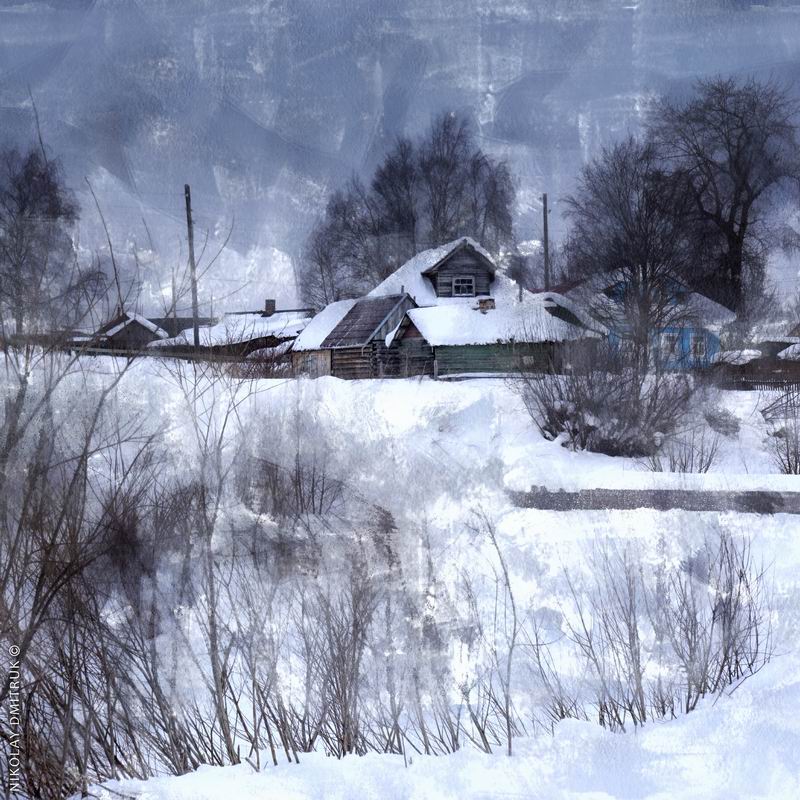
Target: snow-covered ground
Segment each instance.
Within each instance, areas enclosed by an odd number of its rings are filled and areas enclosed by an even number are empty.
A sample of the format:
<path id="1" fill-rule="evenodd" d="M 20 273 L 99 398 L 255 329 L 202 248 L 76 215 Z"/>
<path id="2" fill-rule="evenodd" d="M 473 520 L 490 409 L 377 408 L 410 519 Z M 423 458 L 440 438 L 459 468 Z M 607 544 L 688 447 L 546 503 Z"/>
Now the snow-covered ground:
<path id="1" fill-rule="evenodd" d="M 371 754 L 339 760 L 318 753 L 304 756 L 300 764 L 284 763 L 257 773 L 248 766 L 204 768 L 186 776 L 108 784 L 107 789 L 96 790 L 96 797 L 111 800 L 122 796 L 148 800 L 373 800 L 623 800 L 746 800 L 792 800 L 800 795 L 800 663 L 789 657 L 777 659 L 729 696 L 703 702 L 695 712 L 666 723 L 653 723 L 635 733 L 611 734 L 593 723 L 568 720 L 557 725 L 553 734 L 515 741 L 515 754 L 509 759 L 503 752 L 489 755 L 467 748 L 451 756 L 411 758 L 407 764 L 401 756 Z"/>
<path id="2" fill-rule="evenodd" d="M 722 532 L 750 542 L 755 558 L 769 567 L 776 600 L 772 613 L 777 655 L 765 668 L 724 697 L 703 699 L 696 711 L 668 722 L 654 722 L 626 733 L 611 733 L 590 722 L 570 720 L 556 724 L 554 732 L 516 740 L 511 760 L 499 746 L 491 756 L 466 747 L 454 755 L 435 757 L 376 755 L 335 759 L 320 753 L 301 755 L 301 763 L 266 767 L 259 774 L 247 766 L 203 768 L 190 775 L 109 784 L 94 791 L 101 797 L 131 796 L 148 800 L 365 798 L 414 799 L 563 798 L 602 800 L 609 798 L 794 798 L 800 796 L 800 520 L 797 516 L 650 510 L 553 512 L 514 508 L 507 492 L 541 485 L 550 489 L 660 487 L 800 490 L 797 477 L 778 475 L 765 446 L 768 430 L 757 409 L 772 398 L 726 391 L 708 400 L 737 416 L 739 433 L 720 437 L 719 457 L 705 475 L 653 473 L 638 461 L 568 450 L 540 437 L 510 383 L 501 379 L 446 382 L 427 380 L 345 381 L 321 379 L 259 381 L 235 390 L 242 393 L 234 427 L 254 452 L 268 446 L 272 458 L 290 458 L 296 446 L 319 450 L 332 474 L 349 483 L 365 503 L 388 508 L 398 520 L 430 533 L 433 557 L 445 585 L 456 585 L 465 564 L 476 568 L 476 590 L 481 598 L 480 569 L 492 554 L 470 523 L 479 512 L 494 522 L 520 607 L 558 611 L 563 600 L 564 569 L 579 579 L 592 577 L 586 554 L 602 542 L 635 548 L 643 564 L 681 560 L 707 537 Z M 134 363 L 117 392 L 128 408 L 161 429 L 175 469 L 193 470 L 192 420 L 173 371 L 195 367 L 140 360 Z"/>

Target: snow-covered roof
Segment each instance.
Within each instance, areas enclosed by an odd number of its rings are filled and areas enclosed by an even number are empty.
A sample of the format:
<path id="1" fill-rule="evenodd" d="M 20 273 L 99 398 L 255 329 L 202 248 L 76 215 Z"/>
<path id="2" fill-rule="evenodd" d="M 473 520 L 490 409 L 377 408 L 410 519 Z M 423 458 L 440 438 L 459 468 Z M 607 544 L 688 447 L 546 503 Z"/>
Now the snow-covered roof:
<path id="1" fill-rule="evenodd" d="M 786 348 L 778 353 L 778 358 L 782 360 L 795 361 L 800 361 L 800 343 L 795 343 Z"/>
<path id="2" fill-rule="evenodd" d="M 623 305 L 608 295 L 606 291 L 617 283 L 624 281 L 624 277 L 618 277 L 616 273 L 602 275 L 579 283 L 564 293 L 581 307 L 591 310 L 593 314 L 604 319 L 615 319 L 621 323 L 620 310 Z M 674 318 L 677 320 L 684 317 L 693 319 L 704 328 L 715 329 L 736 321 L 736 313 L 701 293 L 690 291 L 680 291 L 680 301 L 674 303 Z"/>
<path id="3" fill-rule="evenodd" d="M 793 335 L 790 330 L 790 324 L 784 321 L 772 322 L 760 323 L 754 327 L 749 338 L 751 342 L 755 344 L 770 343 L 779 343 L 784 342 L 788 345 L 800 342 L 800 337 Z"/>
<path id="4" fill-rule="evenodd" d="M 735 350 L 719 351 L 712 356 L 711 363 L 716 364 L 727 364 L 737 366 L 741 366 L 762 357 L 761 351 L 756 349 L 743 349 L 739 350 Z"/>
<path id="5" fill-rule="evenodd" d="M 356 303 L 357 299 L 349 299 L 335 302 L 328 305 L 318 314 L 311 319 L 295 341 L 292 348 L 293 351 L 319 350 L 323 342 Z"/>
<path id="6" fill-rule="evenodd" d="M 285 341 L 273 347 L 260 348 L 249 353 L 246 357 L 247 360 L 252 360 L 256 361 L 277 359 L 287 354 L 292 348 L 293 341 Z"/>
<path id="7" fill-rule="evenodd" d="M 399 306 L 407 307 L 407 294 L 360 298 L 342 319 L 323 342 L 321 347 L 328 348 L 349 347 L 367 344 Z"/>
<path id="8" fill-rule="evenodd" d="M 106 337 L 112 337 L 129 325 L 134 322 L 139 324 L 154 334 L 162 340 L 168 338 L 169 334 L 158 326 L 145 317 L 133 312 L 126 312 L 121 320 L 108 330 L 104 331 L 102 335 Z"/>
<path id="9" fill-rule="evenodd" d="M 720 327 L 736 321 L 736 313 L 706 296 L 696 292 L 689 292 L 683 304 L 685 310 L 705 326 Z"/>
<path id="10" fill-rule="evenodd" d="M 462 246 L 468 246 L 492 263 L 491 255 L 479 244 L 469 237 L 462 237 L 444 245 L 421 252 L 405 263 L 370 292 L 367 296 L 395 295 L 406 292 L 421 306 L 442 304 L 445 298 L 437 298 L 432 281 L 422 274 L 431 269 Z M 451 301 L 463 302 L 464 298 L 446 298 Z"/>
<path id="11" fill-rule="evenodd" d="M 219 322 L 212 326 L 201 326 L 199 330 L 201 346 L 207 347 L 246 342 L 267 337 L 292 338 L 298 335 L 310 321 L 304 312 L 277 312 L 269 316 L 264 316 L 260 313 L 232 314 L 225 315 Z M 154 347 L 184 346 L 193 344 L 193 329 L 190 328 L 171 338 L 164 338 L 149 345 Z"/>
<path id="12" fill-rule="evenodd" d="M 552 311 L 560 306 L 560 297 L 553 293 L 529 294 L 526 301 L 506 304 L 484 312 L 476 309 L 477 302 L 473 299 L 472 305 L 448 305 L 411 309 L 405 314 L 431 346 L 477 345 L 514 342 L 548 342 L 567 341 L 600 335 L 598 331 L 589 329 L 554 315 Z M 567 305 L 560 307 L 569 312 Z"/>

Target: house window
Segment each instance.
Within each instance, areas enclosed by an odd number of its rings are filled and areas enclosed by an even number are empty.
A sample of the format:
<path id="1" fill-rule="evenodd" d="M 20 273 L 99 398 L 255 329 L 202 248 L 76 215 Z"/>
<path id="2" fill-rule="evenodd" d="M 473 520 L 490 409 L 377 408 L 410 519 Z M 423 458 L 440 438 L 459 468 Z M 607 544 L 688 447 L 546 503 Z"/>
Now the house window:
<path id="1" fill-rule="evenodd" d="M 453 280 L 453 296 L 475 296 L 475 281 L 474 277 L 468 277 L 455 277 Z"/>
<path id="2" fill-rule="evenodd" d="M 661 333 L 660 347 L 662 360 L 665 361 L 675 358 L 679 355 L 679 334 L 672 332 Z"/>
<path id="3" fill-rule="evenodd" d="M 705 360 L 707 351 L 706 350 L 706 343 L 705 336 L 701 333 L 693 333 L 691 339 L 691 352 L 693 359 L 701 361 Z"/>

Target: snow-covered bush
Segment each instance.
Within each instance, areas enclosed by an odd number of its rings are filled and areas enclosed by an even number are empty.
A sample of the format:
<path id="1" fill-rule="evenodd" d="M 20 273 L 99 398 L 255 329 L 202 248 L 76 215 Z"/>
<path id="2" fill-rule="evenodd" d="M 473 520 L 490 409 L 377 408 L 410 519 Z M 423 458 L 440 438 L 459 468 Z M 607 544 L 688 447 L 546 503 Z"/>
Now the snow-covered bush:
<path id="1" fill-rule="evenodd" d="M 716 433 L 729 438 L 735 438 L 739 433 L 741 426 L 741 422 L 737 416 L 731 411 L 721 406 L 713 406 L 704 411 L 704 418 L 709 427 Z"/>
<path id="2" fill-rule="evenodd" d="M 615 456 L 647 456 L 655 453 L 664 437 L 675 430 L 688 408 L 693 390 L 691 379 L 681 374 L 641 374 L 612 348 L 597 352 L 590 362 L 573 364 L 571 371 L 563 375 L 523 372 L 518 385 L 527 411 L 544 436 L 549 439 L 564 438 L 564 444 L 573 449 L 583 449 Z"/>

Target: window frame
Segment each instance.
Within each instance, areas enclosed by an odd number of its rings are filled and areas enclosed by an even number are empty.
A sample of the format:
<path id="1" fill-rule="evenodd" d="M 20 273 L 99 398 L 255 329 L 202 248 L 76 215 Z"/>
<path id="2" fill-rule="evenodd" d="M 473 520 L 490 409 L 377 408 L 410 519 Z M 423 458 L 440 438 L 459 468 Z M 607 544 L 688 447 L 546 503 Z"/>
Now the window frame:
<path id="1" fill-rule="evenodd" d="M 690 353 L 693 360 L 704 360 L 707 358 L 708 350 L 706 338 L 703 332 L 693 331 L 690 336 Z M 700 352 L 698 352 L 697 344 L 700 344 Z"/>
<path id="2" fill-rule="evenodd" d="M 662 363 L 672 359 L 680 358 L 680 333 L 673 331 L 664 331 L 660 334 L 659 351 Z M 671 346 L 668 350 L 665 345 L 670 342 Z"/>
<path id="3" fill-rule="evenodd" d="M 452 284 L 452 297 L 476 297 L 476 281 L 474 276 L 466 275 L 458 275 L 453 277 Z M 456 288 L 458 281 L 468 281 L 471 287 L 470 292 L 457 292 Z"/>

